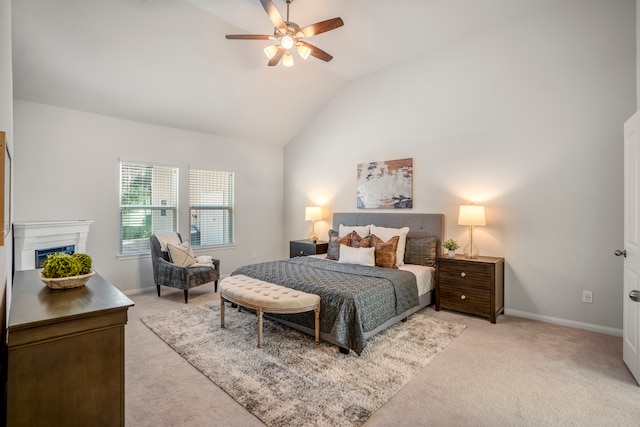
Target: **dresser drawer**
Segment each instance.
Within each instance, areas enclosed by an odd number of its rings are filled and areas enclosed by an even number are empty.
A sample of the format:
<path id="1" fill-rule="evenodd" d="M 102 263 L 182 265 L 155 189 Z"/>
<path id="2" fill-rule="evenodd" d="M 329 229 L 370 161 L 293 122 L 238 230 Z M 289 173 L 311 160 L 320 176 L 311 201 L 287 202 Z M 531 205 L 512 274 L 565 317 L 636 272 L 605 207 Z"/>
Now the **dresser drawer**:
<path id="1" fill-rule="evenodd" d="M 439 275 L 442 282 L 471 286 L 489 289 L 492 282 L 492 266 L 480 264 L 460 263 L 454 262 L 443 262 L 439 264 Z"/>
<path id="2" fill-rule="evenodd" d="M 440 303 L 442 308 L 486 317 L 491 314 L 491 298 L 490 291 L 472 286 L 440 283 Z"/>

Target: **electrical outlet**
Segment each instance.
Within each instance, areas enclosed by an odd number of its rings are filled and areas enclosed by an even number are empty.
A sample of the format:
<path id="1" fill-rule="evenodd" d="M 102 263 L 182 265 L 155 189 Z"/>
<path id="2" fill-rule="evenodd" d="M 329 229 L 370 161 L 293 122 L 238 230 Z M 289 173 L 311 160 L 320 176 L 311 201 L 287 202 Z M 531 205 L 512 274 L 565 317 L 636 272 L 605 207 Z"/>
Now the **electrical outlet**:
<path id="1" fill-rule="evenodd" d="M 255 251 L 251 253 L 251 255 L 252 259 L 256 259 L 257 257 L 257 255 Z"/>
<path id="2" fill-rule="evenodd" d="M 582 298 L 582 302 L 591 304 L 593 302 L 592 297 L 592 291 L 584 290 L 583 291 Z"/>

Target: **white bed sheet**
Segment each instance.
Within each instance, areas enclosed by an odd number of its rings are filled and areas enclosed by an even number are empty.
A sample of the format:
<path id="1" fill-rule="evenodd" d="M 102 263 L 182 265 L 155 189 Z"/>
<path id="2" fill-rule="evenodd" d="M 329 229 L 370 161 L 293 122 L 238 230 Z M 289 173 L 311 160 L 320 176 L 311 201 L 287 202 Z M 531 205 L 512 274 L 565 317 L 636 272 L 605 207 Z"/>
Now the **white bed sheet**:
<path id="1" fill-rule="evenodd" d="M 398 269 L 408 271 L 415 275 L 418 289 L 418 295 L 421 296 L 425 294 L 434 288 L 434 282 L 435 268 L 431 267 L 411 264 L 405 264 Z M 326 254 L 321 254 L 317 255 L 311 255 L 309 256 L 322 259 L 326 259 Z"/>
<path id="2" fill-rule="evenodd" d="M 435 268 L 426 266 L 410 264 L 405 264 L 398 269 L 408 271 L 412 273 L 416 276 L 417 282 L 418 292 L 419 296 L 425 294 L 434 288 L 434 282 Z"/>

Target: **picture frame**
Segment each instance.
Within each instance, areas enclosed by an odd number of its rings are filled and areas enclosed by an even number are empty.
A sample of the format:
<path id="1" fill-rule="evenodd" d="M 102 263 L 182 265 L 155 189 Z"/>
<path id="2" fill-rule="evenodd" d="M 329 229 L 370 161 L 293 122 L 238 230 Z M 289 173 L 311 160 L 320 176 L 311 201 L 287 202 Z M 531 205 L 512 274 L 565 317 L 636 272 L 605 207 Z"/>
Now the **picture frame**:
<path id="1" fill-rule="evenodd" d="M 409 209 L 413 207 L 413 158 L 381 161 L 359 164 L 357 168 L 357 188 L 356 201 L 358 209 Z"/>

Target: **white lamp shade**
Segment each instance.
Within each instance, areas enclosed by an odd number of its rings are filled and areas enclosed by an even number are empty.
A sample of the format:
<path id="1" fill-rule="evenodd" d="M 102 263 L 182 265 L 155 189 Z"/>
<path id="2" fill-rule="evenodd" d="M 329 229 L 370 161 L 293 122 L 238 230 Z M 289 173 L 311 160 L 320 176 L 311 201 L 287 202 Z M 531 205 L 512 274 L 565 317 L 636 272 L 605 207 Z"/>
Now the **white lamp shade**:
<path id="1" fill-rule="evenodd" d="M 306 207 L 305 212 L 305 220 L 309 220 L 313 221 L 322 219 L 322 211 L 321 207 Z"/>
<path id="2" fill-rule="evenodd" d="M 477 205 L 461 205 L 459 211 L 459 216 L 458 225 L 479 226 L 486 226 L 485 211 L 485 207 Z"/>
<path id="3" fill-rule="evenodd" d="M 293 57 L 289 51 L 288 51 L 284 54 L 283 61 L 283 65 L 286 67 L 290 67 L 294 65 Z"/>
<path id="4" fill-rule="evenodd" d="M 302 44 L 300 44 L 297 46 L 297 50 L 299 54 L 303 59 L 307 59 L 311 52 L 311 49 L 308 47 Z"/>
<path id="5" fill-rule="evenodd" d="M 273 45 L 268 45 L 264 50 L 266 56 L 270 59 L 272 59 L 275 55 L 279 49 L 277 46 Z"/>

